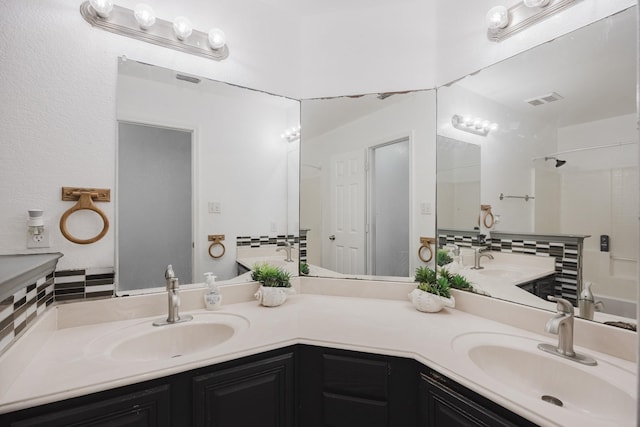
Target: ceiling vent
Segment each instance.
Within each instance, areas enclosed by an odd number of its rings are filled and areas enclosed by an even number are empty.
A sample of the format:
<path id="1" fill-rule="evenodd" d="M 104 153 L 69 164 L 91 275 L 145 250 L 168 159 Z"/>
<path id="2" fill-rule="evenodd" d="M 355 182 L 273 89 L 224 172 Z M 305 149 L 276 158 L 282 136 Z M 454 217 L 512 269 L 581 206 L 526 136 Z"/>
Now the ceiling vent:
<path id="1" fill-rule="evenodd" d="M 564 98 L 556 92 L 551 93 L 536 97 L 525 100 L 525 102 L 533 106 L 538 106 L 549 103 L 557 101 Z"/>
<path id="2" fill-rule="evenodd" d="M 197 84 L 201 83 L 201 79 L 194 77 L 182 74 L 176 74 L 176 79 L 192 83 Z"/>

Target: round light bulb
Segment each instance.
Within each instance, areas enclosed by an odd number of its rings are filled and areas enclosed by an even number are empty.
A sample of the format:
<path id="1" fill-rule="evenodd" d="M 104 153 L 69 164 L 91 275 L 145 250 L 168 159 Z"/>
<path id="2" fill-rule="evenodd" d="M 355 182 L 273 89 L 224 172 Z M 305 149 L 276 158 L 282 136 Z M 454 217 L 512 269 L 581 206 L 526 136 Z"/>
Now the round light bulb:
<path id="1" fill-rule="evenodd" d="M 489 130 L 494 131 L 498 129 L 499 125 L 496 123 L 492 123 L 489 128 Z"/>
<path id="2" fill-rule="evenodd" d="M 141 29 L 146 30 L 153 26 L 156 20 L 155 14 L 153 10 L 149 5 L 142 3 L 135 5 L 134 14 L 135 18 L 139 25 Z"/>
<path id="3" fill-rule="evenodd" d="M 523 1 L 525 5 L 526 6 L 531 8 L 538 7 L 544 7 L 548 5 L 549 4 L 549 0 L 525 0 Z"/>
<path id="4" fill-rule="evenodd" d="M 177 38 L 182 41 L 186 40 L 192 33 L 193 26 L 189 20 L 185 17 L 180 16 L 174 19 L 173 28 Z"/>
<path id="5" fill-rule="evenodd" d="M 478 118 L 474 119 L 473 125 L 476 129 L 480 129 L 482 126 L 482 119 Z"/>
<path id="6" fill-rule="evenodd" d="M 88 0 L 91 6 L 99 16 L 103 18 L 107 18 L 112 10 L 114 5 L 113 0 Z"/>
<path id="7" fill-rule="evenodd" d="M 481 124 L 482 129 L 486 130 L 486 131 L 490 130 L 491 123 L 487 120 L 484 120 Z"/>
<path id="8" fill-rule="evenodd" d="M 211 48 L 216 50 L 220 49 L 224 47 L 226 43 L 226 38 L 225 33 L 221 30 L 217 28 L 212 28 L 208 33 L 208 38 Z"/>
<path id="9" fill-rule="evenodd" d="M 489 30 L 494 31 L 504 28 L 508 25 L 509 21 L 509 16 L 507 8 L 504 6 L 495 6 L 489 10 L 486 16 L 486 20 L 487 26 Z"/>
<path id="10" fill-rule="evenodd" d="M 463 122 L 466 127 L 471 126 L 473 122 L 472 118 L 469 116 L 464 116 L 463 118 Z"/>

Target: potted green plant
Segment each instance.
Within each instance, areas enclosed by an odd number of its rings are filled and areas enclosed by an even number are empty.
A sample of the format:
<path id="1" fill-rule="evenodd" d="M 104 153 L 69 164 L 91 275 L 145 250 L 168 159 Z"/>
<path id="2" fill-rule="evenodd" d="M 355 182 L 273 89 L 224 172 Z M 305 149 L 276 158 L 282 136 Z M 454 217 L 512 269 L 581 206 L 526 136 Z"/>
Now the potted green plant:
<path id="1" fill-rule="evenodd" d="M 450 287 L 448 279 L 444 276 L 440 276 L 433 270 L 428 267 L 420 267 L 416 269 L 415 280 L 418 284 L 416 288 L 409 294 L 409 298 L 417 310 L 425 312 L 438 312 L 444 307 L 455 307 L 455 300 L 450 294 Z"/>
<path id="2" fill-rule="evenodd" d="M 259 289 L 254 295 L 261 305 L 270 307 L 282 305 L 286 300 L 288 295 L 291 291 L 291 274 L 284 269 L 265 263 L 254 264 L 251 275 L 252 279 L 262 284 Z"/>
<path id="3" fill-rule="evenodd" d="M 438 249 L 437 251 L 436 258 L 436 262 L 439 267 L 449 264 L 454 261 L 453 260 L 452 258 L 449 254 L 447 250 L 443 249 Z"/>
<path id="4" fill-rule="evenodd" d="M 301 275 L 308 275 L 310 270 L 309 267 L 309 265 L 305 262 L 300 262 L 299 269 Z"/>

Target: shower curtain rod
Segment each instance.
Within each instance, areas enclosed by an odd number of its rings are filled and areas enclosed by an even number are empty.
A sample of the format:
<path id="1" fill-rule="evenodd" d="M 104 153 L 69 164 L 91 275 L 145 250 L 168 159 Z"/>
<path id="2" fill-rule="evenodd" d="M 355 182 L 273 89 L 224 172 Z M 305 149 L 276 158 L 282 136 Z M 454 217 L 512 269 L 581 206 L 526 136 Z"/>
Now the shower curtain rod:
<path id="1" fill-rule="evenodd" d="M 562 151 L 557 152 L 545 155 L 545 156 L 534 157 L 532 160 L 536 160 L 554 156 L 577 152 L 594 150 L 599 149 L 619 147 L 621 146 L 637 144 L 637 142 L 633 141 L 627 141 L 625 142 L 621 142 L 612 144 L 589 147 L 580 148 Z"/>

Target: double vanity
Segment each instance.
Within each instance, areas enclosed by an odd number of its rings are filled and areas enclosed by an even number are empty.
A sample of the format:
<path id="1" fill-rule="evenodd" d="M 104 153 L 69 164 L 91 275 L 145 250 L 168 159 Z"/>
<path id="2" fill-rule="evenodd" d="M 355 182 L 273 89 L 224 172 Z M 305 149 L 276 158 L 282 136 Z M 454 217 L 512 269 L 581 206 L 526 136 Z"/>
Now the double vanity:
<path id="1" fill-rule="evenodd" d="M 143 425 L 243 425 L 287 426 L 294 425 L 401 425 L 405 426 L 468 425 L 573 425 L 614 426 L 635 425 L 636 395 L 635 333 L 623 330 L 602 334 L 602 325 L 575 319 L 575 349 L 596 359 L 597 366 L 587 366 L 538 350 L 538 343 L 558 344 L 558 336 L 543 333 L 545 324 L 554 314 L 468 293 L 454 291 L 457 307 L 433 315 L 416 311 L 406 297 L 415 284 L 303 278 L 293 281 L 298 293 L 278 308 L 260 307 L 253 297 L 257 283 L 221 285 L 224 304 L 218 311 L 204 311 L 203 288 L 181 290 L 181 314 L 194 316 L 192 321 L 156 327 L 152 323 L 166 316 L 166 293 L 54 305 L 0 357 L 0 424 L 13 426 L 64 425 L 91 420 L 102 426 L 115 420 Z M 617 354 L 608 354 L 615 345 Z"/>

